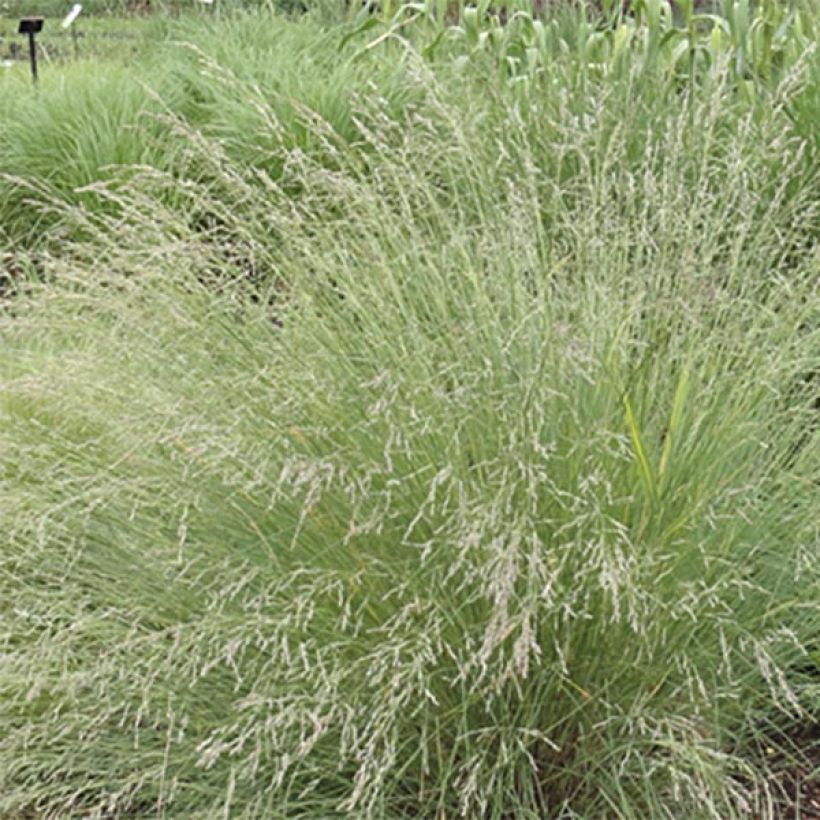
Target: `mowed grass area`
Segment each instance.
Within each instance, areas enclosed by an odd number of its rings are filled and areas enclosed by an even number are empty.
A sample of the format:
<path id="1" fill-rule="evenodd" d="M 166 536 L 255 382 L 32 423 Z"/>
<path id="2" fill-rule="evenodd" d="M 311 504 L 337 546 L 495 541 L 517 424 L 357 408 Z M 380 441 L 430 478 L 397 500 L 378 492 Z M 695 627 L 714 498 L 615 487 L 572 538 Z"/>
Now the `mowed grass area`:
<path id="1" fill-rule="evenodd" d="M 71 60 L 44 72 L 36 94 L 21 75 L 0 78 L 0 817 L 732 818 L 810 816 L 820 716 L 820 467 L 817 364 L 820 360 L 819 147 L 820 71 L 812 6 L 730 4 L 715 19 L 649 2 L 633 17 L 563 7 L 546 16 L 389 4 L 370 16 L 316 8 L 296 19 L 262 11 L 158 20 L 140 60 Z"/>

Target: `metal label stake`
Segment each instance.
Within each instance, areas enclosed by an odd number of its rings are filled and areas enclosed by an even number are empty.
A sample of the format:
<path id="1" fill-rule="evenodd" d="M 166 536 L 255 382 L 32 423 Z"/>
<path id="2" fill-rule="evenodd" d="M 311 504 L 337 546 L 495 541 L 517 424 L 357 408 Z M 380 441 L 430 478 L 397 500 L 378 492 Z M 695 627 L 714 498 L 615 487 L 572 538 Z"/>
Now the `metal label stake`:
<path id="1" fill-rule="evenodd" d="M 19 34 L 27 34 L 29 41 L 29 50 L 32 78 L 34 84 L 36 84 L 38 79 L 37 65 L 36 34 L 42 30 L 43 22 L 43 17 L 27 17 L 20 20 L 18 31 Z"/>

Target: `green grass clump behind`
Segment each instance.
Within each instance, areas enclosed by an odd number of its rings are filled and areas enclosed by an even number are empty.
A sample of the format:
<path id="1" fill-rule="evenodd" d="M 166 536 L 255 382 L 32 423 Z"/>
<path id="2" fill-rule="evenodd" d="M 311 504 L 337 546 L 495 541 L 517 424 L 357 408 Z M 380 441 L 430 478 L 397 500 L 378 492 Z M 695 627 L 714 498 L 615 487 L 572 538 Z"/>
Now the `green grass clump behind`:
<path id="1" fill-rule="evenodd" d="M 161 163 L 166 152 L 157 143 L 159 129 L 149 118 L 163 109 L 163 104 L 133 80 L 131 69 L 113 63 L 102 73 L 94 60 L 74 63 L 69 70 L 44 84 L 37 96 L 28 93 L 27 78 L 17 77 L 3 89 L 3 108 L 13 113 L 4 122 L 0 139 L 0 160 L 3 172 L 0 187 L 2 195 L 3 233 L 27 246 L 50 240 L 54 246 L 55 236 L 46 235 L 44 230 L 57 228 L 59 206 L 64 204 L 93 205 L 95 198 L 83 189 L 92 184 L 115 176 L 131 165 Z M 170 103 L 173 95 L 169 91 L 165 96 Z"/>
<path id="2" fill-rule="evenodd" d="M 192 128 L 184 161 L 170 174 L 146 169 L 100 191 L 118 202 L 117 214 L 69 208 L 80 236 L 46 272 L 48 282 L 14 298 L 0 321 L 0 529 L 5 535 L 0 560 L 0 813 L 260 817 L 693 817 L 776 816 L 767 760 L 750 751 L 762 734 L 776 748 L 779 730 L 819 719 L 816 646 L 820 617 L 817 542 L 818 449 L 807 376 L 819 354 L 816 250 L 806 244 L 817 218 L 816 183 L 778 113 L 736 108 L 731 87 L 718 84 L 685 107 L 672 95 L 647 100 L 638 74 L 617 85 L 554 91 L 551 83 L 533 84 L 529 107 L 414 66 L 427 95 L 397 118 L 379 98 L 353 106 L 359 138 L 340 151 L 333 126 L 314 116 L 311 134 L 335 160 L 281 143 L 279 177 L 264 176 L 233 156 L 231 142 Z M 212 235 L 191 222 L 192 209 L 211 216 Z M 272 105 L 262 111 L 273 125 L 290 114 Z M 637 127 L 613 127 L 616 107 Z"/>
<path id="3" fill-rule="evenodd" d="M 150 167 L 162 172 L 178 173 L 181 153 L 186 153 L 191 128 L 221 144 L 234 162 L 252 165 L 275 179 L 282 173 L 282 148 L 320 154 L 331 168 L 334 162 L 309 122 L 318 116 L 343 144 L 359 138 L 352 110 L 357 99 L 372 95 L 381 99 L 389 115 L 399 117 L 411 94 L 399 61 L 390 65 L 378 54 L 361 54 L 345 42 L 343 29 L 329 30 L 310 19 L 292 22 L 275 15 L 234 15 L 216 19 L 188 17 L 174 24 L 157 23 L 153 45 L 148 37 L 152 29 L 144 28 L 139 61 L 80 59 L 58 66 L 45 66 L 36 91 L 23 71 L 0 80 L 0 239 L 23 249 L 44 248 L 58 251 L 65 238 L 64 217 L 71 206 L 106 213 L 113 207 L 93 190 L 95 184 L 130 175 L 134 167 Z M 185 169 L 186 175 L 209 175 L 208 161 Z"/>

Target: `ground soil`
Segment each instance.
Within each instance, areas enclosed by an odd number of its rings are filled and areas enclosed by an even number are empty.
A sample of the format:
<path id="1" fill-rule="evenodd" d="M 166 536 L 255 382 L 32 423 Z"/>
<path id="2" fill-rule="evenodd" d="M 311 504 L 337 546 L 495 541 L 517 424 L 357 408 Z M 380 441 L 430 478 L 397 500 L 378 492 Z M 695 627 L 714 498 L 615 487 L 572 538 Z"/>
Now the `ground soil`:
<path id="1" fill-rule="evenodd" d="M 775 820 L 820 820 L 820 723 L 794 728 L 777 741 L 778 752 L 773 752 L 774 746 L 761 745 L 760 752 L 769 756 L 768 764 L 772 772 L 772 792 L 776 795 Z"/>

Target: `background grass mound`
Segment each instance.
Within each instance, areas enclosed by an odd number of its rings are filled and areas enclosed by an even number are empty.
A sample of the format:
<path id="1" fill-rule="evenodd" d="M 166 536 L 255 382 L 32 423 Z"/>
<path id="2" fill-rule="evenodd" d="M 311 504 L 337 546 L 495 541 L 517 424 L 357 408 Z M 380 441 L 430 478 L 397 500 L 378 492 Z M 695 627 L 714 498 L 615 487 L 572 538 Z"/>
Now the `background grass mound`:
<path id="1" fill-rule="evenodd" d="M 104 71 L 98 58 L 86 57 L 44 70 L 37 95 L 32 93 L 26 72 L 3 78 L 0 84 L 0 241 L 29 250 L 46 247 L 60 254 L 65 241 L 76 237 L 76 219 L 70 218 L 71 206 L 93 212 L 116 210 L 113 200 L 101 198 L 95 184 L 128 176 L 136 166 L 177 174 L 194 132 L 213 140 L 233 162 L 250 164 L 274 178 L 282 174 L 283 148 L 315 154 L 325 149 L 311 117 L 320 119 L 337 139 L 337 151 L 359 136 L 352 118 L 355 100 L 377 95 L 390 117 L 399 118 L 411 91 L 399 64 L 387 65 L 381 56 L 359 53 L 359 47 L 345 43 L 345 31 L 305 19 L 292 22 L 273 15 L 235 15 L 219 20 L 188 18 L 173 23 L 160 16 L 138 31 L 139 59 L 106 59 Z M 200 178 L 212 172 L 212 162 L 197 153 L 198 169 L 187 167 L 185 173 Z"/>
<path id="2" fill-rule="evenodd" d="M 818 448 L 811 372 L 819 355 L 816 171 L 775 93 L 768 108 L 738 105 L 733 86 L 719 81 L 691 99 L 653 88 L 640 67 L 615 83 L 572 75 L 569 57 L 532 88 L 524 106 L 488 78 L 431 70 L 407 57 L 408 103 L 398 116 L 384 98 L 350 101 L 348 134 L 328 115 L 255 96 L 254 118 L 274 132 L 297 122 L 310 141 L 271 143 L 260 126 L 241 145 L 190 115 L 175 120 L 181 142 L 172 167 L 141 167 L 95 188 L 112 209 L 66 204 L 62 218 L 77 236 L 5 305 L 0 320 L 0 726 L 0 814 L 284 817 L 693 817 L 774 816 L 779 795 L 755 746 L 819 717 L 820 573 L 817 557 Z M 246 160 L 258 150 L 271 160 L 261 171 Z"/>

